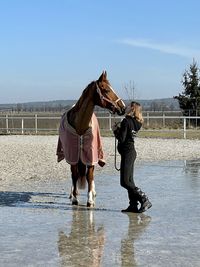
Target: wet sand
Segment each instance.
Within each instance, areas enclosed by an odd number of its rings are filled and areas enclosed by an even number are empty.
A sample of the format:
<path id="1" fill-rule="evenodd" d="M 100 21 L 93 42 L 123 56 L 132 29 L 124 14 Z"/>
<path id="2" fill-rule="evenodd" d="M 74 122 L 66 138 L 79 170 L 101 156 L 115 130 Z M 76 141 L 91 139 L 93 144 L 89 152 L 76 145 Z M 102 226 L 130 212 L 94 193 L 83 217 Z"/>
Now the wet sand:
<path id="1" fill-rule="evenodd" d="M 114 168 L 114 140 L 110 138 L 103 138 L 104 148 L 108 164 L 103 168 L 97 167 L 95 171 L 95 179 L 97 194 L 95 209 L 86 209 L 87 194 L 86 190 L 81 191 L 80 198 L 80 206 L 76 207 L 72 206 L 68 197 L 71 183 L 69 167 L 65 162 L 57 163 L 55 153 L 57 140 L 56 136 L 0 136 L 1 157 L 0 196 L 0 266 L 10 267 L 19 266 L 53 266 L 72 267 L 83 266 L 138 266 L 195 267 L 200 266 L 199 254 L 200 238 L 199 216 L 200 212 L 200 159 L 200 142 L 187 140 L 136 139 L 136 145 L 138 156 L 134 172 L 136 184 L 147 193 L 154 206 L 144 214 L 124 214 L 120 212 L 128 203 L 126 191 L 119 186 L 119 174 Z"/>

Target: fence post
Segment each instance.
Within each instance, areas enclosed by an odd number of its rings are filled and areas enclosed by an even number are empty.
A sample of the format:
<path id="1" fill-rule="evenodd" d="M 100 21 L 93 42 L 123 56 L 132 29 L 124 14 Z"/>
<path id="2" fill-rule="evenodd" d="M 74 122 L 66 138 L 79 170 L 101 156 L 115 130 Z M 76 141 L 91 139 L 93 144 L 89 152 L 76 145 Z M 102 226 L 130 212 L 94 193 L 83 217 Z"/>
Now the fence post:
<path id="1" fill-rule="evenodd" d="M 197 121 L 197 117 L 198 113 L 197 115 L 197 108 L 196 111 L 196 130 L 198 125 Z"/>
<path id="2" fill-rule="evenodd" d="M 184 117 L 183 120 L 184 120 L 183 123 L 183 136 L 185 140 L 186 138 L 186 117 Z"/>
<path id="3" fill-rule="evenodd" d="M 9 132 L 9 128 L 8 119 L 8 115 L 6 115 L 6 129 L 7 135 Z"/>
<path id="4" fill-rule="evenodd" d="M 163 112 L 163 127 L 165 127 L 165 114 Z"/>
<path id="5" fill-rule="evenodd" d="M 110 132 L 112 130 L 111 119 L 112 121 L 111 113 L 109 113 L 109 128 Z"/>
<path id="6" fill-rule="evenodd" d="M 189 125 L 188 125 L 190 129 L 190 115 L 191 117 L 190 113 L 190 109 L 189 112 Z"/>
<path id="7" fill-rule="evenodd" d="M 21 126 L 21 133 L 24 134 L 24 119 L 22 117 Z"/>
<path id="8" fill-rule="evenodd" d="M 38 131 L 38 127 L 37 114 L 35 114 L 35 132 L 37 135 Z"/>
<path id="9" fill-rule="evenodd" d="M 149 112 L 147 112 L 147 125 L 149 128 Z"/>

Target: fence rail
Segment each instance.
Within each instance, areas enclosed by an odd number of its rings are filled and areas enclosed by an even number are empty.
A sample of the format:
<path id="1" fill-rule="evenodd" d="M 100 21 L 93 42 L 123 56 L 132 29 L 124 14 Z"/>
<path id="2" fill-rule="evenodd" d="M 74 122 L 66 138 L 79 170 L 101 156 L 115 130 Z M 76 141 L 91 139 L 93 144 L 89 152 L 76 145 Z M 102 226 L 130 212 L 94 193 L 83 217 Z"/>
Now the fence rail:
<path id="1" fill-rule="evenodd" d="M 5 134 L 10 134 L 21 133 L 19 134 L 32 133 L 37 134 L 40 132 L 46 132 L 48 133 L 53 132 L 57 132 L 59 127 L 60 117 L 56 116 L 40 116 L 36 114 L 32 116 L 12 116 L 8 114 L 4 116 L 0 116 L 0 133 Z M 164 114 L 161 116 L 151 116 L 147 113 L 144 117 L 144 123 L 142 131 L 147 132 L 164 132 L 168 131 L 173 132 L 177 131 L 182 133 L 183 138 L 187 138 L 187 133 L 190 129 L 191 121 L 197 131 L 200 124 L 200 117 L 193 116 L 188 117 L 182 116 L 167 116 Z M 97 116 L 101 129 L 110 131 L 114 123 L 121 121 L 124 117 L 114 116 L 110 115 L 103 116 Z"/>

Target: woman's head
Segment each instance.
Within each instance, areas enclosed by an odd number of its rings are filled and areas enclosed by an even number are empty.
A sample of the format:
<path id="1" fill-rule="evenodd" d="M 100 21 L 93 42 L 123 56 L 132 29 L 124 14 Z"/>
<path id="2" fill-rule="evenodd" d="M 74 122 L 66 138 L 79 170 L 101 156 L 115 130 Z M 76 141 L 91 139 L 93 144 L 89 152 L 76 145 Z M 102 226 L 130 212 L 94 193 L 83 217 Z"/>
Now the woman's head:
<path id="1" fill-rule="evenodd" d="M 128 107 L 127 110 L 126 114 L 130 116 L 132 116 L 136 118 L 136 119 L 142 123 L 143 123 L 142 110 L 142 105 L 141 107 L 140 103 L 133 101 L 132 101 Z"/>

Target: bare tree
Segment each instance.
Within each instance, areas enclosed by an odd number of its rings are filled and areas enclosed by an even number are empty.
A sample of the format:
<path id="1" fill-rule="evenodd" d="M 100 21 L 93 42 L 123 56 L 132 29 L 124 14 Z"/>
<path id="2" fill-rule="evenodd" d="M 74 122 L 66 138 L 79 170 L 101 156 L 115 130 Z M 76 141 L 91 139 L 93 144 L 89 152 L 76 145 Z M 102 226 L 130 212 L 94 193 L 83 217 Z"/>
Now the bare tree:
<path id="1" fill-rule="evenodd" d="M 134 81 L 130 81 L 129 83 L 124 85 L 124 87 L 128 100 L 134 100 L 135 98 L 135 88 Z"/>

